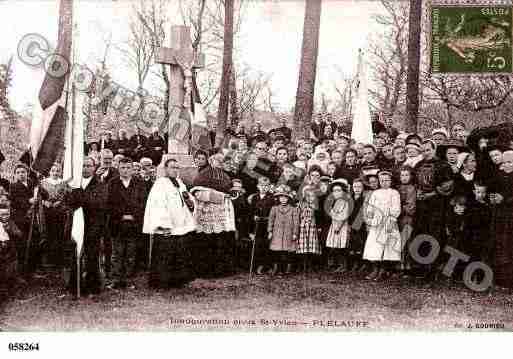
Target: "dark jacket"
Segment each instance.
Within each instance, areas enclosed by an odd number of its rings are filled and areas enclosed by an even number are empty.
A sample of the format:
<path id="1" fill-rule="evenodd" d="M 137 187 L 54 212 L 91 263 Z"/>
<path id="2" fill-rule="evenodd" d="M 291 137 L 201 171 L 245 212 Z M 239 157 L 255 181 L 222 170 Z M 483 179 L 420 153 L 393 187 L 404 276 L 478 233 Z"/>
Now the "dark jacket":
<path id="1" fill-rule="evenodd" d="M 119 172 L 116 168 L 112 167 L 108 169 L 110 170 L 109 171 L 106 177 L 102 179 L 102 177 L 100 176 L 98 176 L 98 180 L 99 180 L 102 182 L 107 183 L 111 181 L 111 180 L 115 178 L 119 178 Z"/>
<path id="2" fill-rule="evenodd" d="M 334 179 L 344 178 L 345 179 L 352 185 L 353 181 L 360 176 L 360 167 L 356 164 L 350 167 L 345 164 L 341 166 L 337 167 L 337 168 L 334 174 Z"/>
<path id="3" fill-rule="evenodd" d="M 86 237 L 90 236 L 89 232 L 94 232 L 97 236 L 98 241 L 102 234 L 101 229 L 103 225 L 107 208 L 108 190 L 107 185 L 101 182 L 97 176 L 93 176 L 88 186 L 84 189 L 80 188 L 74 189 L 66 195 L 65 200 L 68 205 L 74 210 L 82 206 L 84 213 Z"/>
<path id="4" fill-rule="evenodd" d="M 86 260 L 86 265 L 84 269 L 86 273 L 85 279 L 82 281 L 83 293 L 99 293 L 101 289 L 101 285 L 100 264 L 99 260 L 100 254 L 100 239 L 104 235 L 105 215 L 107 210 L 108 190 L 108 186 L 100 181 L 95 175 L 85 189 L 80 188 L 74 189 L 65 196 L 65 201 L 73 210 L 82 207 L 84 214 L 84 232 L 83 249 Z M 70 290 L 76 282 L 73 278 L 76 272 L 72 271 L 72 278 L 70 281 Z"/>
<path id="5" fill-rule="evenodd" d="M 0 179 L 0 187 L 3 187 L 8 194 L 10 190 L 10 183 L 7 179 L 1 178 Z"/>
<path id="6" fill-rule="evenodd" d="M 34 193 L 34 185 L 30 180 L 27 186 L 20 182 L 13 182 L 10 187 L 9 194 L 10 192 L 11 206 L 11 217 L 19 229 L 23 231 L 27 231 L 30 224 L 30 220 L 28 216 L 28 212 L 31 207 L 29 200 L 33 197 Z"/>
<path id="7" fill-rule="evenodd" d="M 131 144 L 130 139 L 126 138 L 124 139 L 120 139 L 116 140 L 114 150 L 116 154 L 122 154 L 122 155 L 130 157 L 131 155 Z"/>
<path id="8" fill-rule="evenodd" d="M 141 180 L 135 177 L 130 180 L 129 186 L 125 188 L 120 177 L 117 177 L 109 182 L 108 193 L 108 208 L 111 214 L 111 223 L 112 236 L 116 236 L 118 233 L 120 223 L 121 224 L 123 215 L 132 215 L 134 218 L 134 224 L 138 227 L 138 232 L 142 232 L 142 226 L 144 217 L 145 205 L 145 198 L 147 197 L 145 183 Z"/>
<path id="9" fill-rule="evenodd" d="M 144 135 L 140 135 L 134 134 L 130 139 L 130 151 L 133 158 L 138 161 L 144 154 L 146 150 L 146 145 L 147 139 Z"/>

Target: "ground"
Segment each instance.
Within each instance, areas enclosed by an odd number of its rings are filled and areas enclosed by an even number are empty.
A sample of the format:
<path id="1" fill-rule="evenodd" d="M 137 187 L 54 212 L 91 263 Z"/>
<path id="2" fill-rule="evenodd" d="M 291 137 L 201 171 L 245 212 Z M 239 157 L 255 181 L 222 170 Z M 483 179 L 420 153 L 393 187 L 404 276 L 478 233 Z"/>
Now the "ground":
<path id="1" fill-rule="evenodd" d="M 214 329 L 221 330 L 234 329 L 243 330 L 383 330 L 476 330 L 475 325 L 498 324 L 505 330 L 513 330 L 513 295 L 505 291 L 498 291 L 491 295 L 473 292 L 462 286 L 436 285 L 432 288 L 426 288 L 420 284 L 401 281 L 371 282 L 352 275 L 343 276 L 327 273 L 315 273 L 284 276 L 258 276 L 249 281 L 247 274 L 240 274 L 222 279 L 196 280 L 183 289 L 162 290 L 156 291 L 147 289 L 143 274 L 136 279 L 136 289 L 120 290 L 108 290 L 96 297 L 76 300 L 65 292 L 56 278 L 51 275 L 38 279 L 4 304 L 0 316 L 0 330 L 5 331 L 69 331 L 84 330 L 88 331 L 135 330 L 157 331 Z M 202 325 L 191 320 L 203 321 Z"/>

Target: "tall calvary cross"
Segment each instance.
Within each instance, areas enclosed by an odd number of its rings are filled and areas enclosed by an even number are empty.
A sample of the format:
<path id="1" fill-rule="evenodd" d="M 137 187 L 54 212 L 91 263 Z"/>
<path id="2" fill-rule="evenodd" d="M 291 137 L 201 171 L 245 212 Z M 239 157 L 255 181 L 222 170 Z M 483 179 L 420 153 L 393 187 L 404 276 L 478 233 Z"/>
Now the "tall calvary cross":
<path id="1" fill-rule="evenodd" d="M 184 115 L 185 111 L 190 107 L 192 86 L 192 71 L 203 68 L 205 60 L 203 54 L 195 54 L 191 45 L 190 32 L 190 28 L 186 26 L 177 25 L 171 27 L 171 48 L 163 47 L 157 48 L 155 54 L 156 62 L 162 64 L 170 65 L 170 87 L 169 110 L 169 135 L 168 150 L 169 154 L 184 155 L 188 155 L 190 150 L 190 145 L 189 141 L 191 124 L 188 116 Z"/>

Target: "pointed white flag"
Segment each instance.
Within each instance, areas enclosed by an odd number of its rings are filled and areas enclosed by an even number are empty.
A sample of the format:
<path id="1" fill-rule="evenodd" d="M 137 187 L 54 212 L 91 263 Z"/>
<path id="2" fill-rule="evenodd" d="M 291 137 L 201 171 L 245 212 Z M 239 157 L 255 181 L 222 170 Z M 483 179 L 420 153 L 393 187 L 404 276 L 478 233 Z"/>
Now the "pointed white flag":
<path id="1" fill-rule="evenodd" d="M 83 119 L 73 115 L 68 116 L 68 122 L 66 128 L 66 141 L 65 148 L 64 171 L 63 178 L 69 181 L 69 185 L 73 188 L 78 188 L 81 186 L 82 178 L 82 171 L 84 156 L 84 128 Z M 73 212 L 72 239 L 77 243 L 77 255 L 80 255 L 83 243 L 84 229 L 84 217 L 82 208 L 78 208 Z"/>
<path id="2" fill-rule="evenodd" d="M 363 52 L 360 48 L 359 52 L 357 77 L 358 83 L 357 93 L 354 105 L 351 138 L 355 140 L 357 143 L 372 144 L 373 142 L 373 135 L 370 111 L 368 101 L 368 97 L 367 76 L 363 59 Z"/>

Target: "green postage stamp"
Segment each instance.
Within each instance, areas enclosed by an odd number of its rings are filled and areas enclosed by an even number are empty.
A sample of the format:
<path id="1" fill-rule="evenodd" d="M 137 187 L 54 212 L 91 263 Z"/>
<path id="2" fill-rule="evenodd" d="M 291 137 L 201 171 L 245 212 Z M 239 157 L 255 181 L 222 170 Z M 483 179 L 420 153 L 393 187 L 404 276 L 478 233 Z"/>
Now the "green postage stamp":
<path id="1" fill-rule="evenodd" d="M 512 6 L 455 6 L 433 5 L 431 9 L 431 70 L 432 74 L 471 73 L 512 73 Z"/>

